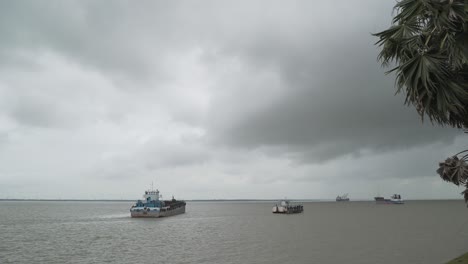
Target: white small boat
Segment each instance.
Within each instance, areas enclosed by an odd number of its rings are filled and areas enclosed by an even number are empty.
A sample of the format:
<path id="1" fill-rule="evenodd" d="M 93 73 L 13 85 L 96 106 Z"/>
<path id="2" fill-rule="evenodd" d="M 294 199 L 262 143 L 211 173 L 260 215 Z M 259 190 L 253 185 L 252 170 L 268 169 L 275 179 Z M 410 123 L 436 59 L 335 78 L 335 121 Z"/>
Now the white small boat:
<path id="1" fill-rule="evenodd" d="M 402 196 L 398 194 L 395 194 L 391 196 L 390 201 L 391 203 L 396 204 L 404 204 L 404 200 L 400 197 Z"/>

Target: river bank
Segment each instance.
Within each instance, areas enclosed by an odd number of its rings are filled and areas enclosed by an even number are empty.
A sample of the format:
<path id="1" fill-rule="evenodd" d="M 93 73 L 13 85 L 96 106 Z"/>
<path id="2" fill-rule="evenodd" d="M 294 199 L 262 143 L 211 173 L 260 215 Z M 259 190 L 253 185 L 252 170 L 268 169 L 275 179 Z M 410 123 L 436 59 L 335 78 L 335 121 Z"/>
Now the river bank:
<path id="1" fill-rule="evenodd" d="M 468 253 L 466 253 L 446 263 L 447 264 L 468 264 Z"/>

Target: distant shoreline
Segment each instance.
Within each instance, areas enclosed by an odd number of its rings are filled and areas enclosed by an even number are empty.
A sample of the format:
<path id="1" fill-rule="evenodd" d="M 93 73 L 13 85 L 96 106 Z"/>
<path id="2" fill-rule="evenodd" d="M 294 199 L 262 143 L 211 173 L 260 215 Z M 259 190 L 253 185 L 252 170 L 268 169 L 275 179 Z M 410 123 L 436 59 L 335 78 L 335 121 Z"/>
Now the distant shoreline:
<path id="1" fill-rule="evenodd" d="M 133 202 L 136 200 L 118 199 L 13 199 L 7 198 L 9 199 L 0 199 L 0 202 L 5 201 L 32 201 L 55 202 Z M 184 201 L 191 202 L 276 202 L 282 199 L 191 199 L 187 199 Z M 287 199 L 291 201 L 304 202 L 337 202 L 333 199 Z M 414 200 L 405 200 L 408 201 L 463 201 L 463 199 L 416 199 Z M 357 199 L 356 200 L 352 200 L 349 202 L 373 202 L 373 199 Z M 339 202 L 342 203 L 347 203 L 345 202 Z"/>
<path id="2" fill-rule="evenodd" d="M 52 201 L 65 202 L 69 201 L 80 202 L 133 202 L 136 200 L 118 199 L 0 199 L 0 201 Z M 192 199 L 194 200 L 189 199 L 185 199 L 185 201 L 192 202 L 249 202 L 256 202 L 254 201 L 263 202 L 261 201 L 270 202 L 274 202 L 280 199 Z M 317 202 L 326 202 L 330 200 L 307 199 L 288 199 L 294 201 Z"/>

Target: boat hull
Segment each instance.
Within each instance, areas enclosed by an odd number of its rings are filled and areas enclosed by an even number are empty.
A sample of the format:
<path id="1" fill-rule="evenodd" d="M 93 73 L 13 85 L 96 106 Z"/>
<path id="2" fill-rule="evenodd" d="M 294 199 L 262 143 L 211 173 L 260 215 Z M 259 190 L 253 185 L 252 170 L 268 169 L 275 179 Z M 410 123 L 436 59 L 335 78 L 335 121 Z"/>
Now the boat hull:
<path id="1" fill-rule="evenodd" d="M 133 218 L 155 218 L 166 217 L 185 213 L 185 205 L 174 209 L 162 210 L 149 210 L 141 209 L 143 210 L 138 209 L 134 209 L 130 210 L 131 216 Z"/>
<path id="2" fill-rule="evenodd" d="M 376 200 L 376 204 L 404 204 L 404 201 L 400 200 L 392 200 L 386 199 L 384 200 Z"/>
<path id="3" fill-rule="evenodd" d="M 303 207 L 301 206 L 291 207 L 275 206 L 274 208 L 273 206 L 272 212 L 276 214 L 293 214 L 302 213 L 303 211 Z"/>
<path id="4" fill-rule="evenodd" d="M 348 202 L 351 200 L 348 198 L 344 199 L 336 199 L 336 202 Z"/>

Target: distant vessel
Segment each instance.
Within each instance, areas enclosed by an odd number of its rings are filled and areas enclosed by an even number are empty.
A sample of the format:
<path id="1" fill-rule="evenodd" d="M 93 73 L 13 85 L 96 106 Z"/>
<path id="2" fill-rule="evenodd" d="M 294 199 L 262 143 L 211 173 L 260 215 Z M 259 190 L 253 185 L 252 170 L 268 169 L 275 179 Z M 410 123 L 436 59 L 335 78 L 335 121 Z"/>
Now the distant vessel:
<path id="1" fill-rule="evenodd" d="M 160 200 L 159 190 L 155 190 L 151 189 L 146 191 L 143 197 L 145 201 L 139 200 L 130 208 L 131 217 L 141 217 L 154 218 L 171 216 L 185 213 L 185 208 L 186 204 L 185 201 L 179 201 L 173 198 L 172 196 L 172 200 Z"/>
<path id="2" fill-rule="evenodd" d="M 279 206 L 277 203 L 273 208 L 272 211 L 273 213 L 286 214 L 292 214 L 299 213 L 303 212 L 303 205 L 300 204 L 294 205 L 291 204 L 290 201 L 286 200 L 282 200 L 279 202 Z"/>
<path id="3" fill-rule="evenodd" d="M 399 194 L 393 194 L 390 199 L 385 199 L 385 198 L 380 196 L 374 197 L 375 200 L 377 204 L 404 204 L 404 201 Z"/>
<path id="4" fill-rule="evenodd" d="M 336 199 L 337 202 L 346 202 L 351 200 L 348 198 L 348 194 L 344 194 L 341 196 L 337 196 Z"/>

